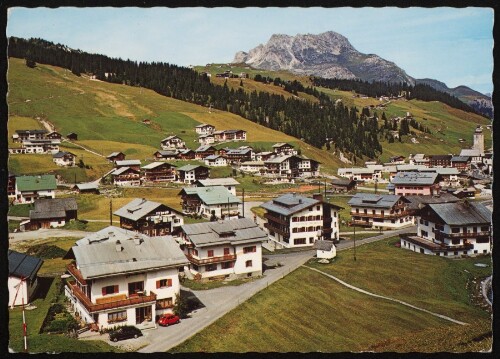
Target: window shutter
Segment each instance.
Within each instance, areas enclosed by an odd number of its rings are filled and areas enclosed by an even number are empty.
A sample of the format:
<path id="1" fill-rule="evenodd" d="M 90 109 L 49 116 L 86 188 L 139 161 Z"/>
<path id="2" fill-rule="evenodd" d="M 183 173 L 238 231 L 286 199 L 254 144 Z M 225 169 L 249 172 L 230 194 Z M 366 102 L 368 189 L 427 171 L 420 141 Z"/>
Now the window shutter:
<path id="1" fill-rule="evenodd" d="M 170 287 L 172 286 L 172 279 L 168 279 L 167 282 L 167 286 Z"/>
<path id="2" fill-rule="evenodd" d="M 160 280 L 157 280 L 156 283 L 156 287 L 157 289 L 160 288 L 161 284 L 160 286 Z"/>
<path id="3" fill-rule="evenodd" d="M 106 295 L 106 287 L 102 287 L 102 294 L 103 296 Z"/>
<path id="4" fill-rule="evenodd" d="M 117 285 L 114 286 L 114 291 L 112 292 L 117 293 L 119 292 L 119 286 Z"/>

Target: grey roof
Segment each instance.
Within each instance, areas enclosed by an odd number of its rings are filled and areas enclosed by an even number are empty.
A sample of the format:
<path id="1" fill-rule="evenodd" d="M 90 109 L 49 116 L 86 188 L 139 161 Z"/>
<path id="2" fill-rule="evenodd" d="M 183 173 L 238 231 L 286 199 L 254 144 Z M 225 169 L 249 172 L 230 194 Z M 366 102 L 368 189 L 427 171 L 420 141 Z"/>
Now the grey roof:
<path id="1" fill-rule="evenodd" d="M 57 198 L 51 199 L 39 199 L 35 200 L 34 205 L 34 209 L 29 211 L 29 215 L 30 219 L 63 218 L 61 217 L 66 217 L 66 211 L 72 211 L 78 209 L 77 203 L 75 198 Z"/>
<path id="2" fill-rule="evenodd" d="M 419 165 L 405 164 L 403 165 L 396 165 L 396 171 L 418 171 L 428 168 L 424 165 Z"/>
<path id="3" fill-rule="evenodd" d="M 98 189 L 98 183 L 92 182 L 88 182 L 90 183 L 82 183 L 74 185 L 80 190 L 83 190 Z"/>
<path id="4" fill-rule="evenodd" d="M 241 200 L 229 192 L 225 187 L 221 186 L 211 186 L 209 187 L 191 187 L 183 188 L 183 192 L 189 195 L 197 195 L 203 203 L 207 205 L 224 204 L 228 204 L 241 203 Z"/>
<path id="5" fill-rule="evenodd" d="M 293 145 L 286 143 L 277 143 L 272 146 L 274 148 L 282 147 L 286 145 L 287 146 L 289 146 L 293 148 Z"/>
<path id="6" fill-rule="evenodd" d="M 76 155 L 70 152 L 60 151 L 53 155 L 53 158 L 61 158 L 65 156 L 65 155 L 69 155 L 76 156 Z"/>
<path id="7" fill-rule="evenodd" d="M 262 204 L 261 207 L 269 211 L 275 212 L 283 215 L 287 216 L 300 211 L 311 206 L 315 205 L 320 203 L 320 201 L 315 199 L 310 198 L 294 194 L 295 193 L 289 193 Z"/>
<path id="8" fill-rule="evenodd" d="M 144 199 L 136 198 L 130 202 L 116 211 L 115 210 L 114 215 L 121 217 L 127 218 L 135 221 L 155 210 L 163 204 L 151 201 Z"/>
<path id="9" fill-rule="evenodd" d="M 211 179 L 198 180 L 196 184 L 200 184 L 202 187 L 215 186 L 220 186 L 235 185 L 239 185 L 240 183 L 233 178 L 215 178 Z"/>
<path id="10" fill-rule="evenodd" d="M 213 125 L 205 124 L 202 124 L 195 126 L 196 128 L 205 127 L 207 126 L 214 127 Z"/>
<path id="11" fill-rule="evenodd" d="M 124 166 L 128 166 L 139 165 L 140 167 L 141 163 L 140 160 L 122 160 L 120 161 L 116 161 L 116 166 L 120 166 L 118 167 Z"/>
<path id="12" fill-rule="evenodd" d="M 437 173 L 441 175 L 458 175 L 459 173 L 458 169 L 457 168 L 443 167 L 435 167 L 431 168 L 428 168 L 420 170 L 420 172 L 433 172 Z"/>
<path id="13" fill-rule="evenodd" d="M 354 184 L 357 182 L 351 179 L 341 178 L 337 178 L 339 179 L 332 179 L 331 183 L 333 184 L 331 185 L 343 186 L 347 186 L 354 183 Z"/>
<path id="14" fill-rule="evenodd" d="M 446 224 L 451 225 L 480 224 L 491 224 L 492 217 L 492 213 L 487 207 L 480 203 L 475 202 L 459 201 L 460 202 L 446 203 L 437 203 L 428 205 Z"/>
<path id="15" fill-rule="evenodd" d="M 181 138 L 175 135 L 170 135 L 172 136 L 169 136 L 165 138 L 162 140 L 160 141 L 163 142 L 168 141 L 172 139 L 177 138 L 181 140 L 182 140 Z"/>
<path id="16" fill-rule="evenodd" d="M 264 161 L 244 161 L 246 162 L 242 162 L 241 165 L 259 165 L 263 166 L 265 165 Z"/>
<path id="17" fill-rule="evenodd" d="M 473 149 L 462 149 L 460 153 L 460 156 L 467 156 L 474 157 L 481 156 L 481 152 L 479 150 Z"/>
<path id="18" fill-rule="evenodd" d="M 283 156 L 277 156 L 270 158 L 269 159 L 264 161 L 266 163 L 281 163 L 292 157 L 298 157 L 294 155 L 285 155 Z"/>
<path id="19" fill-rule="evenodd" d="M 351 206 L 356 206 L 374 208 L 392 208 L 400 199 L 404 199 L 404 197 L 399 195 L 379 195 L 367 193 L 357 193 L 349 200 L 348 204 Z"/>
<path id="20" fill-rule="evenodd" d="M 183 154 L 185 154 L 189 152 L 195 152 L 191 149 L 180 149 L 179 148 L 178 153 Z"/>
<path id="21" fill-rule="evenodd" d="M 422 207 L 426 204 L 435 203 L 439 203 L 456 202 L 460 200 L 459 198 L 449 193 L 443 192 L 438 195 L 408 195 L 404 197 L 409 201 L 408 209 L 418 209 Z"/>
<path id="22" fill-rule="evenodd" d="M 207 167 L 199 165 L 186 165 L 177 169 L 177 171 L 183 172 L 181 171 L 187 172 L 195 169 L 200 167 L 203 168 L 207 168 Z"/>
<path id="23" fill-rule="evenodd" d="M 437 182 L 438 173 L 432 172 L 431 173 L 425 172 L 398 172 L 394 177 L 392 181 L 393 185 L 431 185 Z"/>
<path id="24" fill-rule="evenodd" d="M 163 165 L 172 167 L 176 167 L 177 166 L 168 163 L 162 162 L 153 162 L 149 164 L 142 167 L 140 168 L 145 169 L 153 169 Z"/>
<path id="25" fill-rule="evenodd" d="M 15 132 L 18 134 L 44 134 L 49 132 L 43 129 L 36 129 L 34 130 L 16 130 Z"/>
<path id="26" fill-rule="evenodd" d="M 318 240 L 314 242 L 313 248 L 317 250 L 327 251 L 331 251 L 333 247 L 334 246 L 333 241 L 325 240 Z"/>
<path id="27" fill-rule="evenodd" d="M 127 170 L 131 170 L 135 172 L 140 172 L 129 167 L 121 167 L 117 169 L 115 169 L 112 173 L 111 171 L 111 175 L 119 175 L 127 171 Z"/>
<path id="28" fill-rule="evenodd" d="M 173 150 L 175 151 L 169 150 L 159 150 L 154 153 L 158 153 L 162 156 L 177 156 L 177 155 L 180 151 Z"/>
<path id="29" fill-rule="evenodd" d="M 372 174 L 375 172 L 375 168 L 355 167 L 352 168 L 339 168 L 338 171 L 339 175 L 341 173 L 363 174 L 370 173 Z"/>
<path id="30" fill-rule="evenodd" d="M 262 242 L 268 239 L 267 234 L 254 223 L 251 219 L 245 218 L 241 218 L 223 221 L 190 224 L 181 226 L 182 230 L 191 241 L 198 247 L 208 246 L 222 244 L 229 244 L 233 245 L 238 244 Z"/>
<path id="31" fill-rule="evenodd" d="M 121 275 L 136 272 L 152 271 L 170 267 L 178 267 L 188 264 L 187 259 L 172 236 L 166 236 L 152 237 L 139 233 L 112 226 L 108 226 L 100 231 L 89 235 L 77 241 L 76 246 L 72 247 L 78 268 L 84 279 Z M 122 251 L 116 250 L 117 245 Z"/>
<path id="32" fill-rule="evenodd" d="M 247 132 L 244 130 L 239 129 L 237 130 L 224 130 L 224 133 L 232 133 L 243 132 Z"/>
<path id="33" fill-rule="evenodd" d="M 120 154 L 124 154 L 121 152 L 113 152 L 107 156 L 105 157 L 108 158 L 109 158 L 117 156 Z"/>
<path id="34" fill-rule="evenodd" d="M 210 145 L 203 145 L 199 147 L 194 151 L 197 152 L 204 152 L 210 149 L 212 149 L 216 150 L 215 147 L 214 147 Z"/>
<path id="35" fill-rule="evenodd" d="M 203 159 L 208 160 L 216 160 L 218 158 L 223 157 L 219 155 L 210 155 L 206 157 Z"/>
<path id="36" fill-rule="evenodd" d="M 233 155 L 244 154 L 251 153 L 252 151 L 252 149 L 250 148 L 247 148 L 243 149 L 230 149 L 227 151 L 227 155 Z"/>
<path id="37" fill-rule="evenodd" d="M 20 278 L 28 278 L 31 280 L 33 280 L 43 263 L 42 259 L 14 251 L 9 249 L 8 252 L 9 276 Z"/>

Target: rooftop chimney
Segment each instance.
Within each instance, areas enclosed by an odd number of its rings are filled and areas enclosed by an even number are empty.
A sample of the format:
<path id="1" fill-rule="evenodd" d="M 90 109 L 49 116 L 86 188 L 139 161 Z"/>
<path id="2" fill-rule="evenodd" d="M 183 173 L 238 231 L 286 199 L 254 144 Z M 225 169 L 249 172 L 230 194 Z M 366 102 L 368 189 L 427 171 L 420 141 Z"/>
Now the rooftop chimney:
<path id="1" fill-rule="evenodd" d="M 122 245 L 121 247 L 121 243 L 118 239 L 116 242 L 116 247 L 115 247 L 117 252 L 121 252 L 123 249 Z"/>
<path id="2" fill-rule="evenodd" d="M 143 241 L 143 239 L 137 234 L 136 234 L 133 239 L 134 239 L 134 243 L 137 245 L 140 245 Z"/>

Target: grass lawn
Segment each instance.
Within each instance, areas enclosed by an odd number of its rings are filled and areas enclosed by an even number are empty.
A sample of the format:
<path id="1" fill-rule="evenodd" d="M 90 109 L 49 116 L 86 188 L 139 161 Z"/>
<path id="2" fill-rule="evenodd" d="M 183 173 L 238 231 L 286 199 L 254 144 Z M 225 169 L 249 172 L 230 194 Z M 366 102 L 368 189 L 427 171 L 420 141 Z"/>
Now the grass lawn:
<path id="1" fill-rule="evenodd" d="M 57 290 L 60 278 L 48 278 L 40 279 L 40 284 L 44 283 L 46 287 L 45 292 L 40 294 L 44 296 L 38 298 L 31 303 L 37 308 L 30 310 L 25 310 L 25 314 L 27 326 L 28 342 L 28 352 L 33 353 L 89 352 L 122 352 L 102 341 L 81 341 L 57 334 L 38 334 L 51 303 L 56 300 Z M 9 348 L 16 352 L 22 352 L 24 348 L 22 322 L 23 324 L 21 308 L 9 309 Z"/>
<path id="2" fill-rule="evenodd" d="M 422 255 L 394 247 L 395 239 L 363 245 L 358 250 L 358 260 L 353 262 L 351 250 L 340 251 L 334 263 L 324 265 L 312 260 L 307 264 L 332 274 L 349 283 L 375 293 L 396 298 L 424 308 L 472 324 L 468 326 L 460 326 L 398 304 L 375 298 L 353 291 L 322 275 L 302 267 L 266 288 L 202 331 L 175 348 L 170 352 L 217 352 L 221 351 L 240 352 L 318 352 L 369 351 L 460 351 L 489 349 L 491 342 L 491 321 L 488 313 L 470 303 L 466 283 L 473 277 L 482 277 L 491 273 L 491 267 L 481 268 L 473 266 L 475 262 L 490 263 L 490 257 L 454 260 L 438 257 Z"/>
<path id="3" fill-rule="evenodd" d="M 8 215 L 10 216 L 19 217 L 29 217 L 29 211 L 33 209 L 34 209 L 34 204 L 31 204 L 27 203 L 25 204 L 20 204 L 14 205 L 9 207 Z"/>

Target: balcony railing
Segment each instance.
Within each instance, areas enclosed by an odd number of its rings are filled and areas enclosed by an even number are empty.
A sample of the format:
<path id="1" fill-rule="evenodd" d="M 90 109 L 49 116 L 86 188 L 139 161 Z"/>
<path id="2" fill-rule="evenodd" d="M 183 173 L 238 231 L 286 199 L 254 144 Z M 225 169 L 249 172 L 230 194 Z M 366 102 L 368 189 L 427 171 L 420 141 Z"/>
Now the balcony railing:
<path id="1" fill-rule="evenodd" d="M 490 231 L 472 232 L 462 233 L 464 232 L 456 233 L 448 233 L 444 232 L 436 231 L 436 238 L 440 240 L 446 238 L 466 238 L 487 237 L 491 235 Z"/>
<path id="2" fill-rule="evenodd" d="M 98 304 L 93 304 L 90 300 L 83 292 L 75 283 L 68 282 L 67 287 L 68 285 L 71 294 L 75 296 L 78 300 L 86 309 L 90 313 L 106 310 L 130 306 L 146 303 L 151 303 L 155 302 L 157 297 L 156 294 L 150 291 L 150 295 L 144 296 L 138 296 L 106 303 Z"/>
<path id="3" fill-rule="evenodd" d="M 264 214 L 264 218 L 265 218 L 269 220 L 286 226 L 290 224 L 286 221 L 286 220 L 279 217 L 273 216 L 272 214 L 266 213 Z"/>
<path id="4" fill-rule="evenodd" d="M 192 263 L 196 265 L 203 265 L 216 263 L 227 262 L 236 260 L 236 255 L 234 254 L 230 255 L 226 255 L 214 257 L 200 259 L 191 255 L 192 254 L 186 254 L 187 259 Z"/>
<path id="5" fill-rule="evenodd" d="M 354 225 L 364 227 L 362 226 L 371 227 L 373 223 L 373 222 L 366 221 L 360 220 L 353 220 L 350 222 Z"/>
<path id="6" fill-rule="evenodd" d="M 375 218 L 390 219 L 403 217 L 409 215 L 409 211 L 405 211 L 398 213 L 386 213 L 382 214 L 378 213 L 375 214 L 371 213 L 361 213 L 363 212 L 357 213 L 351 210 L 351 216 L 366 217 L 371 218 Z"/>
<path id="7" fill-rule="evenodd" d="M 269 223 L 265 223 L 264 225 L 265 229 L 266 227 L 269 231 L 276 232 L 285 236 L 289 236 L 290 235 L 289 228 L 285 227 L 284 229 L 277 227 L 274 226 Z"/>
<path id="8" fill-rule="evenodd" d="M 446 251 L 453 251 L 468 250 L 473 249 L 473 244 L 466 242 L 460 245 L 452 245 L 454 244 L 449 245 L 442 243 L 436 243 L 431 241 L 431 240 L 420 237 L 415 233 L 409 234 L 400 234 L 399 236 L 405 240 L 411 243 L 416 244 L 435 252 Z"/>
<path id="9" fill-rule="evenodd" d="M 67 267 L 67 269 L 69 272 L 80 284 L 85 285 L 87 284 L 81 273 L 76 267 L 74 264 L 68 264 Z"/>

